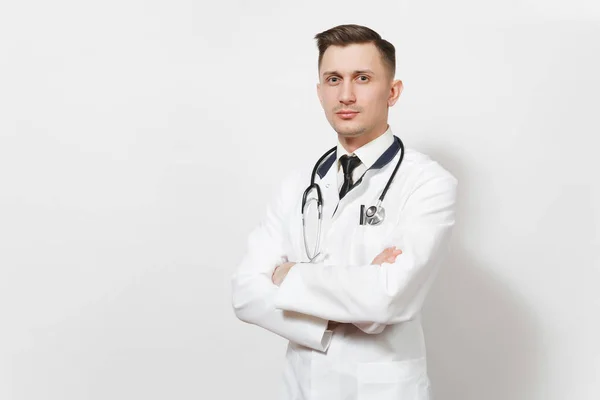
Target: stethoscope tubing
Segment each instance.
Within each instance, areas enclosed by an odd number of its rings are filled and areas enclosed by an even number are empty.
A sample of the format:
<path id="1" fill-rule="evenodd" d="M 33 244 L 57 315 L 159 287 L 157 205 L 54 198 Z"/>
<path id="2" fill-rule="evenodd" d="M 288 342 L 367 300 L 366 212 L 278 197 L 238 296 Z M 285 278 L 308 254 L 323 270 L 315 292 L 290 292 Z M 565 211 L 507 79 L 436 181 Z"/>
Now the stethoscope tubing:
<path id="1" fill-rule="evenodd" d="M 302 222 L 303 236 L 306 253 L 311 262 L 319 255 L 320 240 L 322 216 L 322 201 L 323 199 L 320 187 L 315 181 L 316 176 L 318 169 L 324 160 L 336 150 L 338 146 L 335 146 L 322 155 L 315 164 L 311 174 L 311 182 L 309 187 L 304 191 L 301 206 Z M 317 243 L 314 255 L 310 255 L 306 238 L 305 209 L 312 200 L 317 202 L 318 217 L 317 234 Z M 400 157 L 377 202 L 375 208 L 379 210 L 387 192 L 403 160 L 405 151 L 404 145 L 401 139 L 398 138 L 400 149 Z M 307 197 L 311 190 L 315 189 L 317 193 L 317 199 L 312 198 L 307 202 Z M 370 209 L 374 207 L 369 207 Z M 380 223 L 382 218 L 378 223 Z"/>

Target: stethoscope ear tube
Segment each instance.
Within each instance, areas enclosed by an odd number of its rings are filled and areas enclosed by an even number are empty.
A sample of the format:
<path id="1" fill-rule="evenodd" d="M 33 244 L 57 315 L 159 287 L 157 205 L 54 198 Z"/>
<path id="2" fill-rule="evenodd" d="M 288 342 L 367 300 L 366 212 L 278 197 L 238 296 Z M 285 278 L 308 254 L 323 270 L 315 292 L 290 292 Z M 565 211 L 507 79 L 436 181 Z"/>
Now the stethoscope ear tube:
<path id="1" fill-rule="evenodd" d="M 399 160 L 396 165 L 380 197 L 379 198 L 379 204 L 382 202 L 395 176 L 403 160 L 405 151 L 404 146 L 402 140 L 401 141 L 398 137 L 398 141 L 400 146 L 400 155 Z"/>
<path id="2" fill-rule="evenodd" d="M 322 206 L 322 196 L 321 191 L 319 185 L 315 184 L 315 178 L 319 167 L 325 158 L 327 157 L 337 150 L 337 146 L 335 146 L 322 155 L 314 166 L 311 175 L 311 183 L 309 187 L 305 190 L 303 195 L 301 207 L 301 213 L 303 214 L 309 192 L 314 188 L 316 188 L 317 194 L 317 204 L 320 210 Z"/>
<path id="3" fill-rule="evenodd" d="M 319 185 L 313 183 L 304 191 L 303 195 L 301 207 L 301 214 L 304 215 L 304 211 L 307 200 L 308 195 L 312 189 L 315 189 L 317 193 L 317 199 L 316 199 L 319 210 L 321 209 L 322 205 L 322 194 Z"/>
<path id="4" fill-rule="evenodd" d="M 302 219 L 303 237 L 305 249 L 307 256 L 312 263 L 320 253 L 321 230 L 322 216 L 322 205 L 320 204 L 318 199 L 313 198 L 308 200 L 306 204 L 302 210 Z M 308 242 L 306 236 L 305 206 L 307 206 L 312 201 L 316 201 L 317 203 L 318 216 L 317 221 L 317 230 L 316 247 L 312 256 L 308 247 Z M 318 186 L 316 190 L 319 190 Z"/>

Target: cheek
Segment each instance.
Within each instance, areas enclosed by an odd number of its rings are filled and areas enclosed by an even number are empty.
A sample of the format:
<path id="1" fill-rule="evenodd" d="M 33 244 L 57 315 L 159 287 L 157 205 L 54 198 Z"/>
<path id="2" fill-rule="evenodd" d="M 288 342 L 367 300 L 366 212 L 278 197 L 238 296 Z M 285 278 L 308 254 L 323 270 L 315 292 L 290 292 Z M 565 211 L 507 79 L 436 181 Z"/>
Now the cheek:
<path id="1" fill-rule="evenodd" d="M 365 90 L 362 94 L 360 101 L 363 105 L 369 109 L 370 113 L 375 114 L 380 114 L 384 112 L 387 105 L 387 92 L 383 92 L 382 90 Z"/>
<path id="2" fill-rule="evenodd" d="M 332 95 L 331 91 L 329 87 L 322 87 L 319 93 L 320 98 L 323 105 L 327 104 L 330 100 Z"/>
<path id="3" fill-rule="evenodd" d="M 324 93 L 323 92 L 322 101 L 322 105 L 325 110 L 326 113 L 331 113 L 333 109 L 337 106 L 338 101 L 337 100 L 337 95 L 333 90 L 329 90 Z"/>

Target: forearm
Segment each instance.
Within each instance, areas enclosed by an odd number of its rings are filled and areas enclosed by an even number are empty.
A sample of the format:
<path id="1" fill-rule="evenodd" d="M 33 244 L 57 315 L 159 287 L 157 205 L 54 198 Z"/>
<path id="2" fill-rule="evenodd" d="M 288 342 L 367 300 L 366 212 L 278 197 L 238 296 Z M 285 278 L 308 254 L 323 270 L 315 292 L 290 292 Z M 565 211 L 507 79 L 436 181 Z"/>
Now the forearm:
<path id="1" fill-rule="evenodd" d="M 292 268 L 280 287 L 275 299 L 275 306 L 280 309 L 299 312 L 326 319 L 347 323 L 362 324 L 359 328 L 370 332 L 377 333 L 384 329 L 380 326 L 366 326 L 370 324 L 389 324 L 398 323 L 411 319 L 419 312 L 425 295 L 436 273 L 438 261 L 443 255 L 438 247 L 444 246 L 451 226 L 446 229 L 438 229 L 436 235 L 422 235 L 418 246 L 409 241 L 404 244 L 403 253 L 393 264 L 349 266 L 298 263 Z"/>
<path id="2" fill-rule="evenodd" d="M 274 304 L 278 309 L 298 312 L 329 320 L 345 323 L 387 323 L 388 319 L 382 315 L 387 306 L 389 296 L 385 292 L 385 282 L 389 273 L 381 267 L 369 265 L 359 266 L 326 265 L 320 264 L 301 264 L 296 265 L 292 268 L 276 294 Z"/>
<path id="3" fill-rule="evenodd" d="M 319 351 L 325 351 L 328 347 L 331 336 L 331 332 L 326 332 L 328 320 L 309 315 L 287 310 L 275 309 L 274 301 L 278 288 L 270 282 L 268 277 L 264 275 L 247 276 L 236 274 L 232 280 L 232 303 L 236 316 L 242 321 L 262 327 L 288 340 Z"/>

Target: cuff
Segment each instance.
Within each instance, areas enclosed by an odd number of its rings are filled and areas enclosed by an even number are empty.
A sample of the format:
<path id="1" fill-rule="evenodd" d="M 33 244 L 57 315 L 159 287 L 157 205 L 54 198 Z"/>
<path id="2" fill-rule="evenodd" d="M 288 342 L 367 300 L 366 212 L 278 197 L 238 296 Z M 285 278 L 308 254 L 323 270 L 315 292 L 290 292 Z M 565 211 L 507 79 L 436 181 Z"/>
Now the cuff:
<path id="1" fill-rule="evenodd" d="M 303 331 L 295 330 L 294 335 L 290 335 L 289 339 L 297 343 L 325 353 L 329 346 L 333 333 L 327 330 L 328 320 L 323 319 L 305 314 L 287 311 L 283 311 L 284 318 L 292 318 L 295 322 L 302 322 Z"/>
<path id="2" fill-rule="evenodd" d="M 302 292 L 305 292 L 304 285 L 301 278 L 295 276 L 300 273 L 302 268 L 311 268 L 314 266 L 309 263 L 296 263 L 289 271 L 287 275 L 279 287 L 274 299 L 274 305 L 276 308 L 288 311 L 302 312 L 293 305 L 298 304 L 298 299 Z"/>
<path id="3" fill-rule="evenodd" d="M 286 326 L 286 334 L 281 335 L 291 341 L 313 349 L 318 351 L 325 352 L 329 346 L 332 336 L 332 332 L 327 332 L 328 320 L 309 315 L 291 311 L 280 310 L 280 315 L 282 315 L 282 326 Z"/>

